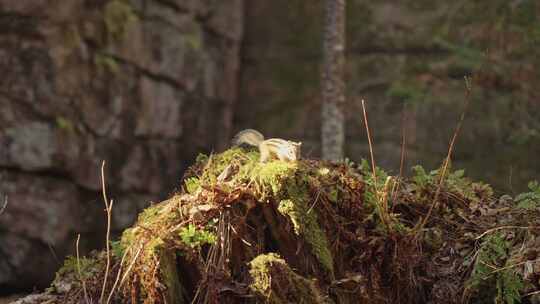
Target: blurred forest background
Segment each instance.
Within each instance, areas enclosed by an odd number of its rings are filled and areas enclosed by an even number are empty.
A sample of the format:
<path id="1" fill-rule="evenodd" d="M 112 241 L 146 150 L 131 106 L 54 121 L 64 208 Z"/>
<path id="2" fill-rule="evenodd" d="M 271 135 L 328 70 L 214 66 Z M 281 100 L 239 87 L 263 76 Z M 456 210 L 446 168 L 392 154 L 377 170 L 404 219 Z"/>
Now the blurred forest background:
<path id="1" fill-rule="evenodd" d="M 257 128 L 266 135 L 303 141 L 303 157 L 318 157 L 320 152 L 320 71 L 323 16 L 322 1 L 288 0 L 258 1 L 230 0 L 1 0 L 0 11 L 0 194 L 10 202 L 0 218 L 0 294 L 46 286 L 66 254 L 73 253 L 76 235 L 81 232 L 81 252 L 103 246 L 105 225 L 100 178 L 101 160 L 107 160 L 106 180 L 110 197 L 114 199 L 113 228 L 116 233 L 133 223 L 138 213 L 152 201 L 157 202 L 178 189 L 183 171 L 193 162 L 197 154 L 224 150 L 235 132 L 245 128 Z M 540 178 L 540 5 L 536 0 L 446 1 L 384 1 L 348 0 L 347 5 L 347 62 L 346 155 L 355 162 L 369 155 L 360 101 L 366 99 L 377 164 L 395 174 L 399 169 L 402 130 L 405 134 L 406 170 L 419 163 L 429 170 L 438 167 L 446 155 L 449 141 L 464 108 L 466 91 L 464 76 L 475 76 L 469 109 L 454 151 L 453 168 L 465 168 L 469 176 L 490 183 L 501 193 L 516 194 L 526 189 L 527 181 Z"/>

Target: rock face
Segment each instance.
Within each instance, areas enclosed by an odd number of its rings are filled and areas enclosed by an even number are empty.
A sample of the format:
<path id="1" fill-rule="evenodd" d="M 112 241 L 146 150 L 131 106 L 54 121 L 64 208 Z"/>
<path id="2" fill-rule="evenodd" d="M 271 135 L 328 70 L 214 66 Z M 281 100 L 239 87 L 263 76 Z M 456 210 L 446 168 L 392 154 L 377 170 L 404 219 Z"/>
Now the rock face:
<path id="1" fill-rule="evenodd" d="M 0 108 L 0 194 L 3 201 L 6 195 L 9 202 L 4 214 L 0 215 L 0 289 L 41 287 L 48 284 L 64 255 L 74 252 L 76 233 L 81 233 L 81 251 L 101 246 L 104 241 L 104 216 L 101 198 L 100 166 L 103 159 L 107 161 L 106 178 L 110 197 L 114 199 L 113 228 L 116 232 L 133 223 L 139 211 L 151 201 L 157 201 L 174 190 L 187 163 L 191 163 L 197 152 L 209 150 L 210 144 L 225 145 L 217 138 L 228 138 L 231 131 L 232 105 L 236 98 L 239 52 L 243 26 L 243 1 L 192 1 L 170 0 L 156 1 L 136 0 L 76 1 L 1 1 L 0 6 Z M 207 130 L 220 130 L 212 134 Z"/>

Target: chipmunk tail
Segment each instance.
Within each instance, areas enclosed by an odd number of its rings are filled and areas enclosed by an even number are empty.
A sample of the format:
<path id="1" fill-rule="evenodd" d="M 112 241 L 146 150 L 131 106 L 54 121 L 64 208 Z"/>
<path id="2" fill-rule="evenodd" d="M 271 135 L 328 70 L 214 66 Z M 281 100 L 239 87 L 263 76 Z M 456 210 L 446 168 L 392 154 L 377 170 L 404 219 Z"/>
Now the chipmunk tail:
<path id="1" fill-rule="evenodd" d="M 264 142 L 264 137 L 261 133 L 256 130 L 252 129 L 246 129 L 239 132 L 234 136 L 232 140 L 232 144 L 236 146 L 240 146 L 245 145 L 254 146 L 258 147 L 263 140 Z"/>

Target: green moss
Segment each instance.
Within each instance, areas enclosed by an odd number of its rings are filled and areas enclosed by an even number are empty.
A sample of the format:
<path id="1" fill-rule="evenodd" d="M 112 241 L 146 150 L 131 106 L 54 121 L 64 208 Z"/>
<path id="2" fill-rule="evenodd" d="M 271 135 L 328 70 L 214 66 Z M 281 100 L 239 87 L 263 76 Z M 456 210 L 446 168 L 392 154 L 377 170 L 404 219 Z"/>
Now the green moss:
<path id="1" fill-rule="evenodd" d="M 235 182 L 247 183 L 254 189 L 254 193 L 260 201 L 271 200 L 280 202 L 279 211 L 286 216 L 290 218 L 294 225 L 296 234 L 304 238 L 321 264 L 329 273 L 333 273 L 333 260 L 328 245 L 325 233 L 320 227 L 317 221 L 317 213 L 312 210 L 308 214 L 309 188 L 309 181 L 308 175 L 312 172 L 306 167 L 299 168 L 300 162 L 288 162 L 276 160 L 265 163 L 259 162 L 259 152 L 235 147 L 222 153 L 206 158 L 200 157 L 200 164 L 204 169 L 199 179 L 200 183 L 212 185 L 217 182 L 217 178 L 227 166 L 238 165 L 238 170 L 232 178 Z M 198 242 L 194 237 L 195 233 L 193 228 L 186 228 L 183 232 L 185 238 L 184 242 L 189 244 Z M 198 184 L 193 180 L 188 180 L 189 188 L 194 188 Z M 296 177 L 299 172 L 307 178 L 301 179 Z"/>
<path id="2" fill-rule="evenodd" d="M 189 303 L 184 300 L 186 297 L 186 292 L 179 279 L 178 270 L 176 262 L 176 256 L 173 251 L 170 251 L 161 249 L 159 252 L 159 269 L 161 277 L 161 282 L 166 286 L 165 295 L 165 303 L 179 303 L 177 304 Z"/>
<path id="3" fill-rule="evenodd" d="M 266 303 L 278 304 L 287 303 L 324 303 L 313 281 L 311 281 L 295 273 L 280 256 L 274 253 L 271 253 L 258 256 L 249 263 L 250 268 L 249 272 L 253 280 L 249 287 L 257 295 Z"/>
<path id="4" fill-rule="evenodd" d="M 201 184 L 208 185 L 213 185 L 217 183 L 218 176 L 229 166 L 236 166 L 241 167 L 241 171 L 234 177 L 237 179 L 247 176 L 253 167 L 258 161 L 259 153 L 255 151 L 246 151 L 239 147 L 234 147 L 219 154 L 209 156 L 199 155 L 197 158 L 197 164 L 203 168 L 203 171 L 199 179 Z"/>
<path id="5" fill-rule="evenodd" d="M 56 278 L 62 277 L 62 276 L 74 273 L 78 276 L 80 266 L 80 272 L 82 279 L 86 279 L 90 277 L 93 273 L 98 262 L 97 260 L 89 258 L 84 257 L 80 257 L 78 262 L 77 257 L 73 256 L 68 256 L 64 261 L 63 266 L 58 270 L 56 274 Z"/>
<path id="6" fill-rule="evenodd" d="M 256 186 L 261 197 L 264 198 L 268 195 L 274 196 L 278 196 L 282 194 L 287 186 L 287 181 L 294 177 L 297 170 L 297 164 L 294 162 L 273 161 L 266 163 L 257 163 L 245 174 L 249 174 L 251 180 Z"/>
<path id="7" fill-rule="evenodd" d="M 251 289 L 264 295 L 268 294 L 271 290 L 271 277 L 269 269 L 272 263 L 280 263 L 287 264 L 278 254 L 272 253 L 268 253 L 270 254 L 259 255 L 249 263 L 250 269 L 250 274 L 253 278 L 253 282 L 250 286 Z"/>
<path id="8" fill-rule="evenodd" d="M 167 287 L 160 294 L 164 297 L 166 303 L 184 303 L 184 296 L 185 292 L 180 282 L 177 270 L 175 250 L 168 250 L 166 244 L 161 237 L 154 237 L 145 243 L 144 252 L 142 258 L 145 264 L 150 265 L 159 265 L 159 272 L 160 276 L 159 281 L 159 285 Z M 150 293 L 150 289 L 159 288 L 155 281 L 156 277 L 150 276 L 142 278 L 143 282 L 141 282 L 143 287 L 142 293 L 148 295 L 156 294 L 155 290 Z"/>
<path id="9" fill-rule="evenodd" d="M 128 1 L 117 0 L 113 0 L 108 2 L 105 6 L 104 13 L 104 20 L 107 31 L 111 37 L 115 40 L 119 40 L 123 38 L 124 34 L 129 26 L 134 22 L 138 20 L 138 18 L 133 8 Z"/>
<path id="10" fill-rule="evenodd" d="M 120 243 L 122 248 L 126 248 L 133 243 L 135 235 L 135 232 L 137 228 L 129 228 L 124 230 L 120 239 Z"/>
<path id="11" fill-rule="evenodd" d="M 287 184 L 287 194 L 285 199 L 281 200 L 278 207 L 278 211 L 291 219 L 296 234 L 304 238 L 311 247 L 312 252 L 321 264 L 329 274 L 333 275 L 333 260 L 332 255 L 329 249 L 328 243 L 325 232 L 319 225 L 316 212 L 308 206 L 309 199 L 308 187 L 304 184 L 299 184 L 292 182 Z"/>
<path id="12" fill-rule="evenodd" d="M 318 224 L 316 215 L 313 211 L 308 214 L 307 211 L 309 207 L 304 201 L 282 200 L 279 205 L 278 210 L 281 213 L 289 217 L 294 225 L 295 233 L 303 237 L 312 248 L 312 252 L 317 258 L 323 267 L 331 274 L 333 273 L 333 258 L 328 246 L 328 242 L 325 234 Z"/>
<path id="13" fill-rule="evenodd" d="M 200 187 L 200 182 L 199 178 L 195 177 L 189 177 L 191 178 L 187 178 L 184 183 L 186 192 L 192 194 L 197 191 Z"/>
<path id="14" fill-rule="evenodd" d="M 144 223 L 153 222 L 158 217 L 160 209 L 160 205 L 154 205 L 156 206 L 151 206 L 145 209 L 139 214 L 138 221 L 140 223 Z"/>
<path id="15" fill-rule="evenodd" d="M 95 66 L 99 69 L 97 70 L 102 73 L 106 71 L 116 75 L 119 71 L 119 64 L 116 59 L 108 55 L 106 55 L 98 52 L 94 54 L 94 62 Z"/>

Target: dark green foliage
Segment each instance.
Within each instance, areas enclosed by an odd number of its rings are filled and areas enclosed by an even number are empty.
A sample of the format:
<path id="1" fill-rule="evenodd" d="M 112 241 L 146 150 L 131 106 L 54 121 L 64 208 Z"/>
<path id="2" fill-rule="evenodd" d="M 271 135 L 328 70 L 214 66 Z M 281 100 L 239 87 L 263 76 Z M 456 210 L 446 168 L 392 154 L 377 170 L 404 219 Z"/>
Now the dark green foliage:
<path id="1" fill-rule="evenodd" d="M 480 200 L 484 197 L 490 197 L 493 195 L 493 191 L 490 186 L 481 182 L 474 182 L 465 176 L 465 170 L 462 169 L 451 172 L 451 168 L 448 168 L 444 180 L 441 185 L 446 191 L 454 192 L 469 200 L 478 202 Z M 419 165 L 412 167 L 414 174 L 412 178 L 418 190 L 428 187 L 438 187 L 440 183 L 441 169 L 433 170 L 427 173 L 423 167 Z M 419 190 L 418 195 L 422 194 Z"/>
<path id="2" fill-rule="evenodd" d="M 540 207 L 540 184 L 536 181 L 532 181 L 528 183 L 529 192 L 522 193 L 518 195 L 515 199 L 517 203 L 517 208 L 529 210 L 534 210 Z"/>
<path id="3" fill-rule="evenodd" d="M 186 227 L 182 227 L 179 233 L 182 241 L 187 245 L 192 248 L 199 247 L 205 244 L 214 244 L 216 241 L 216 235 L 212 232 L 202 229 L 197 229 L 195 225 L 190 224 Z"/>
<path id="4" fill-rule="evenodd" d="M 483 240 L 479 249 L 471 276 L 466 287 L 476 291 L 474 303 L 503 303 L 510 304 L 521 303 L 521 297 L 520 293 L 523 289 L 525 285 L 521 276 L 517 274 L 513 268 L 507 265 L 510 257 L 509 252 L 511 248 L 512 244 L 505 240 L 506 234 L 499 232 L 486 236 Z"/>

